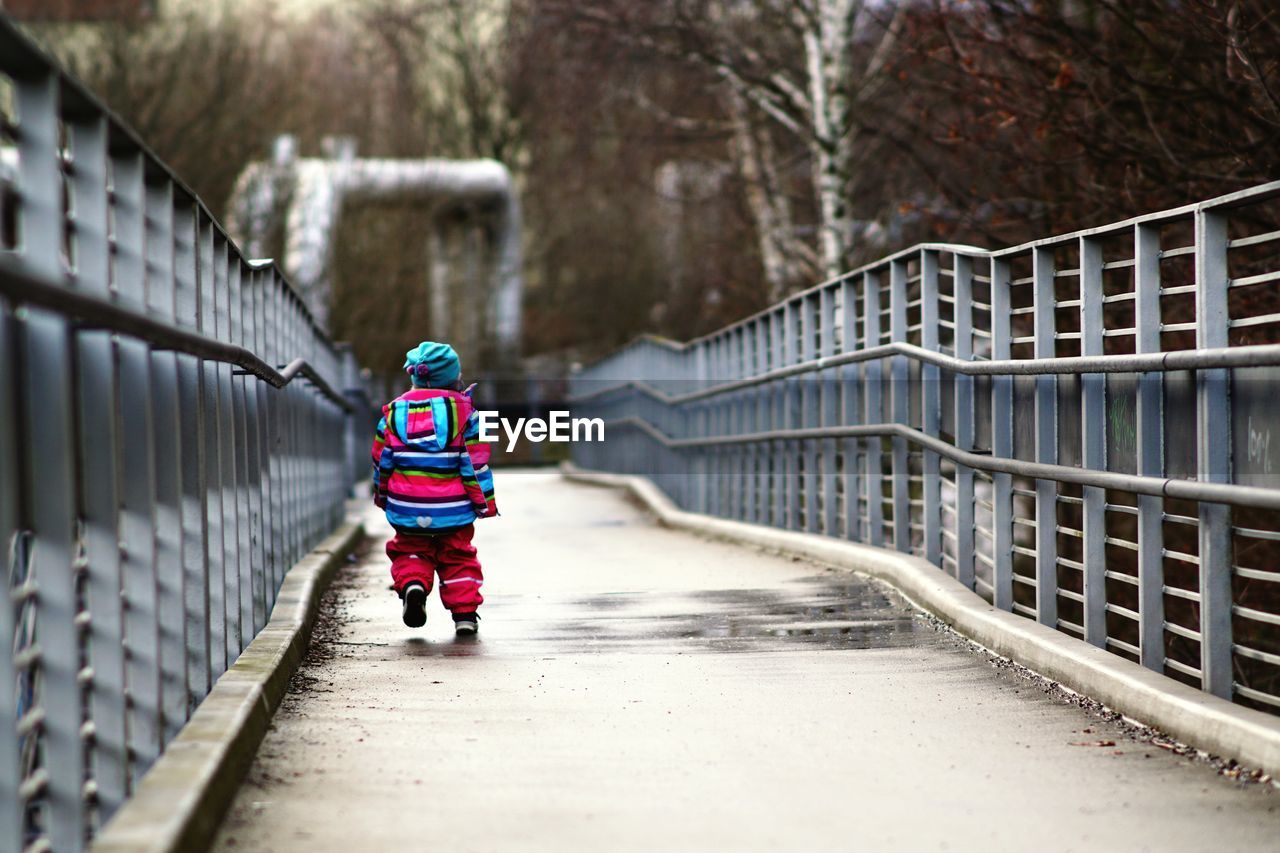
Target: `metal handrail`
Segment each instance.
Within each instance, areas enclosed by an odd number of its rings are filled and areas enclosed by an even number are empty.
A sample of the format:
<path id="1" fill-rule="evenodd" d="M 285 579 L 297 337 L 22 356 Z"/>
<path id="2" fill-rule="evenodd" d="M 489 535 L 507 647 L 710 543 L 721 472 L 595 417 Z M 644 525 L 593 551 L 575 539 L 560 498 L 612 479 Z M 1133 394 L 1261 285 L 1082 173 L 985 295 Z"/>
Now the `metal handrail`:
<path id="1" fill-rule="evenodd" d="M 831 368 L 900 356 L 965 376 L 1016 376 L 1150 373 L 1280 365 L 1280 344 L 1269 344 L 1129 355 L 1125 354 L 1034 359 L 965 360 L 903 342 L 896 342 L 849 353 L 815 359 L 748 378 L 721 383 L 682 394 L 670 394 L 642 381 L 630 380 L 571 395 L 570 402 L 583 402 L 630 388 L 669 404 L 693 402 Z"/>
<path id="2" fill-rule="evenodd" d="M 648 420 L 634 416 L 607 420 L 606 428 L 629 427 L 639 429 L 665 447 L 672 449 L 714 447 L 781 441 L 804 441 L 820 439 L 882 437 L 899 437 L 972 469 L 1038 479 L 1049 479 L 1061 482 L 1154 496 L 1280 510 L 1280 490 L 1225 483 L 1209 483 L 1186 479 L 1146 477 L 1068 466 L 1001 458 L 961 450 L 944 441 L 902 424 L 888 423 L 833 427 L 784 429 L 735 434 L 724 434 L 682 439 L 669 436 Z"/>
<path id="3" fill-rule="evenodd" d="M 16 267 L 11 258 L 0 256 L 0 294 L 15 304 L 35 305 L 56 310 L 65 317 L 77 321 L 81 330 L 94 330 L 114 332 L 148 343 L 156 350 L 173 351 L 205 360 L 230 364 L 278 389 L 286 386 L 296 378 L 305 378 L 321 394 L 348 413 L 357 410 L 345 393 L 337 391 L 305 358 L 294 358 L 277 370 L 246 348 L 220 341 L 137 312 L 115 302 L 64 286 L 53 285 L 37 280 Z"/>

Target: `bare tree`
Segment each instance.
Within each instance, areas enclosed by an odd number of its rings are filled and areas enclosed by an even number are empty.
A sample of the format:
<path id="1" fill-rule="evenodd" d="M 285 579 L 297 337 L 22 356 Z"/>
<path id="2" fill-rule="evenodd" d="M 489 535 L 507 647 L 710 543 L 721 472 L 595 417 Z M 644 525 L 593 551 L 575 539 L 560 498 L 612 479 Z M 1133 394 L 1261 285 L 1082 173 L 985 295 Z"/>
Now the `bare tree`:
<path id="1" fill-rule="evenodd" d="M 852 200 L 858 197 L 868 145 L 876 138 L 865 131 L 875 123 L 866 113 L 883 86 L 904 20 L 903 6 L 887 8 L 864 0 L 675 0 L 647 5 L 643 12 L 606 0 L 574 4 L 577 19 L 597 31 L 703 69 L 722 89 L 722 112 L 735 126 L 733 152 L 751 188 L 750 203 L 761 231 L 761 253 L 772 290 L 784 289 L 785 279 L 814 270 L 826 276 L 836 275 L 853 262 L 859 231 Z M 816 213 L 816 245 L 809 250 L 798 245 L 786 187 L 779 177 L 790 152 L 778 139 L 800 143 L 808 158 L 812 205 Z"/>
<path id="2" fill-rule="evenodd" d="M 1280 11 L 1270 0 L 1084 0 L 1026 3 L 1015 0 L 978 0 L 961 5 L 945 0 L 933 0 L 910 15 L 907 47 L 896 60 L 915 85 L 904 91 L 901 120 L 922 131 L 912 137 L 912 150 L 937 165 L 933 214 L 948 220 L 949 226 L 999 241 L 1074 228 L 1215 195 L 1275 178 L 1280 172 Z M 960 170 L 958 165 L 979 162 L 981 170 Z"/>

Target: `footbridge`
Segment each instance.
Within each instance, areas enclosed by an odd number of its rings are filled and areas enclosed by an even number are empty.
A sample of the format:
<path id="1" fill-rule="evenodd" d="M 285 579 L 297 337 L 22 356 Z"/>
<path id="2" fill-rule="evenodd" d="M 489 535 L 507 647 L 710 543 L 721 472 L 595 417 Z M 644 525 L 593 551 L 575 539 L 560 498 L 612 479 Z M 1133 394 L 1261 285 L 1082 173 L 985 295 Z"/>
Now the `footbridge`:
<path id="1" fill-rule="evenodd" d="M 390 529 L 360 494 L 373 406 L 357 365 L 272 262 L 246 258 L 189 188 L 91 94 L 0 18 L 0 533 L 6 568 L 0 639 L 0 851 L 391 849 L 439 844 L 462 850 L 715 849 L 1270 849 L 1280 831 L 1280 593 L 1280 490 L 1272 435 L 1280 426 L 1280 183 L 1000 251 L 944 244 L 919 245 L 815 287 L 692 343 L 643 338 L 574 375 L 573 414 L 604 419 L 605 441 L 575 444 L 564 468 L 497 471 L 499 518 L 477 525 L 487 582 L 480 637 L 461 641 L 434 602 L 425 630 L 404 628 L 380 547 Z"/>

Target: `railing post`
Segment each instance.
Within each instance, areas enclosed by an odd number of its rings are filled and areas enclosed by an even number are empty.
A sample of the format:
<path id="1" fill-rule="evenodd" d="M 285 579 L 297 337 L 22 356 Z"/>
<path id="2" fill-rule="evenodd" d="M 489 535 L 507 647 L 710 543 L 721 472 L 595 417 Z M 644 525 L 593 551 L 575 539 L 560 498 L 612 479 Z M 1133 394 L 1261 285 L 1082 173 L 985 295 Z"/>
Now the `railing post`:
<path id="1" fill-rule="evenodd" d="M 859 497 L 862 493 L 859 472 L 863 457 L 861 452 L 862 440 L 855 438 L 847 438 L 842 441 L 844 461 L 845 537 L 852 540 L 864 540 L 867 534 L 860 528 Z M 842 331 L 840 351 L 844 353 L 852 352 L 858 349 L 858 289 L 853 276 L 847 276 L 841 281 Z M 862 383 L 860 369 L 855 363 L 841 368 L 842 404 L 842 423 L 849 425 L 861 423 Z"/>
<path id="2" fill-rule="evenodd" d="M 161 701 L 161 747 L 173 738 L 186 720 L 188 708 L 187 686 L 183 554 L 182 482 L 183 469 L 179 440 L 181 421 L 179 411 L 177 361 L 174 352 L 150 352 L 151 390 L 154 432 L 155 498 L 155 550 Z M 171 181 L 163 179 L 145 184 L 147 306 L 150 313 L 172 326 L 176 320 L 174 284 L 173 191 Z"/>
<path id="3" fill-rule="evenodd" d="M 956 579 L 966 587 L 973 590 L 975 583 L 975 500 L 974 473 L 971 468 L 957 463 L 955 469 Z M 954 351 L 957 359 L 969 361 L 973 358 L 972 298 L 973 280 L 972 260 L 967 256 L 955 252 L 952 256 L 954 323 Z M 956 374 L 954 378 L 954 439 L 958 450 L 972 451 L 974 444 L 974 417 L 973 380 L 971 376 Z"/>
<path id="4" fill-rule="evenodd" d="M 910 553 L 912 549 L 911 534 L 909 451 L 907 439 L 894 435 L 892 445 L 893 547 L 901 552 Z M 895 260 L 890 263 L 890 339 L 894 343 L 907 342 L 907 270 L 905 261 Z M 894 424 L 909 425 L 909 364 L 904 356 L 894 356 L 890 361 L 892 415 Z"/>
<path id="5" fill-rule="evenodd" d="M 805 442 L 801 440 L 789 440 L 787 444 L 786 456 L 789 467 L 788 482 L 789 489 L 788 504 L 788 529 L 801 530 L 804 517 L 805 471 Z M 793 366 L 802 360 L 804 331 L 803 297 L 786 302 L 787 318 L 785 325 L 785 366 Z M 802 386 L 805 380 L 797 375 L 785 380 L 787 390 L 787 429 L 801 429 L 805 424 L 804 394 Z"/>
<path id="6" fill-rule="evenodd" d="M 247 401 L 248 397 L 247 378 L 232 370 L 230 378 L 235 451 L 234 460 L 236 486 L 234 500 L 237 519 L 235 544 L 238 567 L 237 598 L 240 610 L 238 648 L 241 652 L 251 641 L 255 633 L 253 606 L 253 553 L 251 507 L 251 484 L 249 478 L 249 445 Z M 242 346 L 252 346 L 246 335 L 245 293 L 247 289 L 243 267 L 236 248 L 227 244 L 229 324 L 231 343 Z M 314 465 L 307 465 L 308 501 L 314 494 Z"/>
<path id="7" fill-rule="evenodd" d="M 1163 672 L 1165 659 L 1164 633 L 1163 500 L 1157 496 L 1139 495 L 1137 541 L 1138 550 L 1139 640 L 1141 664 L 1158 672 Z M 1135 315 L 1136 353 L 1152 353 L 1161 351 L 1160 271 L 1160 234 L 1156 226 L 1138 224 L 1135 228 Z M 1164 472 L 1163 419 L 1163 373 L 1153 372 L 1138 375 L 1136 423 L 1137 427 L 1137 473 L 1141 476 L 1161 477 Z"/>
<path id="8" fill-rule="evenodd" d="M 89 569 L 86 579 L 86 596 L 91 617 L 88 629 L 89 662 L 93 672 L 91 709 L 94 732 L 89 756 L 90 770 L 96 785 L 99 816 L 105 820 L 124 801 L 128 787 L 126 733 L 125 659 L 119 528 L 116 404 L 118 390 L 114 367 L 114 351 L 110 333 L 85 330 L 76 335 L 77 401 L 81 460 L 79 472 L 85 561 Z M 107 127 L 103 117 L 93 116 L 70 122 L 70 142 L 74 167 L 70 189 L 75 215 L 75 253 L 78 278 L 83 287 L 104 298 L 110 298 L 110 248 L 108 240 Z"/>
<path id="9" fill-rule="evenodd" d="M 222 574 L 226 656 L 222 669 L 229 668 L 241 650 L 240 607 L 239 585 L 241 552 L 239 548 L 239 519 L 237 507 L 238 483 L 238 468 L 236 461 L 238 451 L 237 410 L 234 404 L 233 373 L 230 365 L 221 363 L 216 366 L 219 401 L 219 421 L 216 433 L 220 441 L 218 456 L 221 468 L 222 543 L 223 547 Z M 214 293 L 217 336 L 219 340 L 235 343 L 231 328 L 231 299 L 229 247 L 222 235 L 214 234 Z"/>
<path id="10" fill-rule="evenodd" d="M 1084 640 L 1105 649 L 1107 636 L 1106 613 L 1106 494 L 1104 489 L 1086 485 L 1083 489 L 1082 559 L 1083 571 L 1083 618 Z M 1083 236 L 1079 241 L 1079 260 L 1081 356 L 1098 356 L 1103 354 L 1103 260 L 1101 244 L 1095 239 Z M 1082 464 L 1086 469 L 1105 470 L 1106 393 L 1105 378 L 1102 374 L 1085 374 L 1080 377 L 1082 398 L 1081 415 Z"/>
<path id="11" fill-rule="evenodd" d="M 83 707 L 78 677 L 81 666 L 81 646 L 76 623 L 74 450 L 71 390 L 70 335 L 67 321 L 48 309 L 27 308 L 25 319 L 17 323 L 19 398 L 23 401 L 24 463 L 32 497 L 21 521 L 34 535 L 27 577 L 38 580 L 33 602 L 39 619 L 40 685 L 37 694 L 45 714 L 41 737 L 52 820 L 48 829 L 52 848 L 61 852 L 83 849 L 85 814 L 83 791 L 85 764 L 81 734 Z M 14 81 L 14 95 L 20 120 L 18 186 L 26 268 L 49 281 L 62 277 L 61 245 L 63 232 L 58 132 L 59 100 L 57 76 L 49 72 Z M 3 691 L 13 690 L 11 680 Z"/>
<path id="12" fill-rule="evenodd" d="M 821 532 L 829 536 L 838 535 L 837 466 L 837 442 L 835 438 L 822 439 L 821 447 L 822 468 L 819 483 L 822 511 Z M 837 285 L 831 285 L 821 289 L 819 306 L 819 325 L 821 340 L 820 356 L 829 357 L 836 354 L 835 295 Z M 836 369 L 827 367 L 820 375 L 822 407 L 819 424 L 824 427 L 838 426 L 838 388 L 835 377 Z"/>
<path id="13" fill-rule="evenodd" d="M 803 485 L 804 489 L 804 530 L 811 532 L 820 532 L 819 503 L 820 479 L 818 469 L 818 441 L 809 438 L 798 443 L 798 449 L 804 461 Z M 817 424 L 822 416 L 821 399 L 821 380 L 810 374 L 797 379 L 800 390 L 798 427 L 811 427 Z M 805 296 L 798 300 L 800 312 L 800 337 L 798 363 L 812 362 L 817 356 L 816 337 L 819 326 L 815 321 L 815 296 Z"/>
<path id="14" fill-rule="evenodd" d="M 22 778 L 20 747 L 14 724 L 20 718 L 20 700 L 17 690 L 11 687 L 0 691 L 0 719 L 6 720 L 6 727 L 0 739 L 0 849 L 21 850 L 25 844 L 22 806 L 19 795 Z M 13 639 L 16 635 L 15 607 L 9 598 L 12 594 L 12 579 L 16 574 L 17 541 L 21 519 L 17 476 L 0 477 L 0 555 L 3 559 L 5 600 L 0 605 L 0 684 L 17 685 L 17 669 L 14 664 Z M 7 300 L 0 296 L 0 352 L 7 356 L 0 359 L 0 407 L 9 412 L 22 412 L 18 394 L 17 364 L 10 355 L 15 352 L 15 322 Z M 16 417 L 2 417 L 0 421 L 0 465 L 6 472 L 19 470 L 20 461 Z M 99 750 L 98 772 L 110 779 L 105 753 Z"/>
<path id="15" fill-rule="evenodd" d="M 1232 654 L 1231 520 L 1229 505 L 1199 503 L 1199 566 L 1202 689 L 1229 700 L 1233 693 Z M 1203 209 L 1196 212 L 1196 344 L 1199 349 L 1228 346 L 1228 240 L 1226 218 L 1216 211 Z M 1203 482 L 1230 483 L 1231 439 L 1231 414 L 1228 397 L 1230 375 L 1226 369 L 1200 370 L 1197 385 L 1197 476 Z"/>
<path id="16" fill-rule="evenodd" d="M 200 361 L 200 391 L 203 409 L 209 423 L 203 431 L 202 479 L 205 484 L 207 586 L 205 595 L 208 614 L 209 660 L 209 680 L 210 686 L 227 667 L 228 651 L 226 637 L 224 526 L 222 471 L 223 426 L 225 422 L 220 393 L 221 368 L 214 361 Z M 197 283 L 199 303 L 198 327 L 203 334 L 212 338 L 219 338 L 217 299 L 217 263 L 213 222 L 201 212 L 196 212 Z"/>
<path id="17" fill-rule="evenodd" d="M 742 445 L 730 443 L 712 449 L 718 451 L 722 495 L 719 516 L 740 520 L 744 509 L 745 471 L 747 449 Z M 715 431 L 715 435 L 735 435 L 743 430 L 745 407 L 745 392 L 736 391 L 713 398 L 720 408 L 719 425 Z M 717 374 L 717 382 L 732 381 L 741 375 L 743 350 L 746 338 L 743 329 L 734 329 L 725 335 L 722 346 L 722 368 Z"/>
<path id="18" fill-rule="evenodd" d="M 276 392 L 259 382 L 258 429 L 260 475 L 263 483 L 261 507 L 266 600 L 264 620 L 270 618 L 287 565 L 283 560 L 279 545 L 279 520 L 276 514 L 276 504 L 281 484 L 277 478 L 274 413 Z M 275 267 L 265 266 L 260 270 L 256 293 L 259 331 L 257 336 L 263 357 L 271 363 L 277 358 L 274 334 L 276 292 L 279 288 L 279 280 Z M 358 474 L 354 467 L 356 459 L 366 456 L 359 444 L 369 440 L 369 431 L 356 428 L 360 411 L 357 407 L 354 411 L 336 414 L 335 434 L 340 435 L 344 450 L 340 480 L 334 487 L 346 495 L 357 477 L 368 469 L 362 467 Z M 360 385 L 359 372 L 350 347 L 346 347 L 339 355 L 333 371 L 341 384 L 340 390 L 346 400 L 355 404 L 360 398 L 351 391 Z"/>
<path id="19" fill-rule="evenodd" d="M 209 655 L 207 488 L 208 484 L 203 455 L 206 410 L 201 390 L 200 361 L 189 355 L 179 354 L 177 358 L 180 423 L 179 440 L 183 472 L 182 481 L 183 503 L 182 512 L 183 534 L 182 569 L 184 573 L 186 667 L 189 710 L 201 701 L 211 687 Z M 198 330 L 200 309 L 197 204 L 188 198 L 175 205 L 174 222 L 175 311 L 177 324 L 190 330 Z"/>
<path id="20" fill-rule="evenodd" d="M 787 492 L 785 528 L 794 530 L 799 528 L 801 515 L 801 486 L 800 455 L 802 443 L 784 438 L 783 447 L 785 479 Z M 800 320 L 796 300 L 791 300 L 784 303 L 782 366 L 790 366 L 798 362 L 800 343 Z M 800 401 L 799 380 L 795 377 L 784 379 L 781 384 L 784 389 L 784 429 L 796 429 L 802 425 Z"/>
<path id="21" fill-rule="evenodd" d="M 139 341 L 125 338 L 117 341 L 120 397 L 122 508 L 120 535 L 122 552 L 127 648 L 126 672 L 129 698 L 129 744 L 132 754 L 131 777 L 135 782 L 160 754 L 162 740 L 160 664 L 155 518 L 156 506 L 153 408 L 150 391 L 152 379 L 148 345 Z M 143 154 L 134 150 L 113 155 L 116 238 L 116 283 L 121 300 L 138 309 L 145 310 L 145 207 Z"/>
<path id="22" fill-rule="evenodd" d="M 758 496 L 757 467 L 760 455 L 758 445 L 753 443 L 743 447 L 742 465 L 744 478 L 743 489 L 743 503 L 741 519 L 749 524 L 759 522 L 757 504 Z M 753 321 L 744 328 L 743 376 L 753 376 L 758 372 L 760 335 L 758 322 Z M 751 388 L 741 393 L 740 428 L 743 432 L 754 432 L 758 430 L 757 389 Z"/>
<path id="23" fill-rule="evenodd" d="M 736 446 L 737 465 L 735 475 L 736 518 L 744 522 L 749 520 L 750 505 L 754 498 L 752 467 L 755 449 L 753 445 L 741 444 Z M 747 325 L 739 328 L 735 371 L 739 379 L 751 376 L 754 359 L 754 325 Z M 750 430 L 752 394 L 750 389 L 744 389 L 734 394 L 734 422 L 735 434 L 744 434 Z"/>
<path id="24" fill-rule="evenodd" d="M 883 463 L 882 440 L 878 435 L 865 439 L 865 496 L 867 508 L 867 543 L 876 546 L 882 546 L 884 542 L 883 503 Z M 862 371 L 865 405 L 864 423 L 870 425 L 885 424 L 883 396 L 883 361 L 869 361 L 862 364 Z M 863 299 L 865 307 L 863 317 L 865 329 L 863 344 L 867 349 L 879 345 L 881 333 L 880 281 L 878 273 L 866 272 L 863 276 Z"/>
<path id="25" fill-rule="evenodd" d="M 282 442 L 282 476 L 286 485 L 283 504 L 285 562 L 290 565 L 297 560 L 301 552 L 303 520 L 301 495 L 301 443 L 297 420 L 297 404 L 299 389 L 290 384 L 280 398 Z M 280 306 L 280 341 L 286 355 L 298 352 L 299 342 L 296 329 L 297 297 L 288 291 L 282 291 Z"/>
<path id="26" fill-rule="evenodd" d="M 710 472 L 708 463 L 709 451 L 701 446 L 688 451 L 694 458 L 694 467 L 697 477 L 695 488 L 693 511 L 704 513 L 708 511 L 709 505 L 708 493 Z M 706 387 L 708 378 L 707 345 L 705 341 L 697 343 L 694 347 L 695 374 L 696 380 L 695 387 L 700 390 Z M 695 422 L 693 434 L 697 437 L 704 437 L 710 434 L 710 419 L 707 405 L 703 400 L 692 403 Z"/>
<path id="27" fill-rule="evenodd" d="M 787 439 L 777 439 L 772 445 L 773 514 L 771 523 L 775 526 L 786 528 L 788 522 L 787 509 L 787 496 L 789 492 L 787 453 Z M 771 369 L 781 368 L 787 363 L 786 333 L 788 313 L 784 305 L 771 313 L 771 334 L 772 342 Z M 788 426 L 787 407 L 787 384 L 785 380 L 775 380 L 769 383 L 772 394 L 772 430 L 784 429 Z"/>
<path id="28" fill-rule="evenodd" d="M 942 525 L 940 456 L 933 451 L 922 450 L 923 557 L 940 568 L 942 564 Z M 939 351 L 939 257 L 935 250 L 923 250 L 920 254 L 921 292 L 921 344 L 924 349 L 935 352 Z M 937 366 L 925 364 L 921 366 L 921 406 L 922 430 L 927 436 L 938 437 L 940 430 L 940 374 Z"/>
<path id="29" fill-rule="evenodd" d="M 1011 612 L 1013 604 L 1013 511 L 1012 474 L 997 472 L 992 475 L 993 605 L 999 609 Z M 1008 360 L 1011 356 L 1011 264 L 1006 258 L 998 257 L 990 260 L 992 360 Z M 1013 376 L 994 376 L 991 384 L 992 406 L 992 455 L 996 458 L 1013 458 Z"/>
<path id="30" fill-rule="evenodd" d="M 721 506 L 722 464 L 723 446 L 709 445 L 700 449 L 707 463 L 708 492 L 705 512 L 712 515 L 719 515 Z M 704 345 L 707 356 L 707 385 L 715 385 L 724 380 L 721 340 L 718 336 L 706 340 Z M 723 434 L 723 422 L 724 394 L 704 399 L 701 403 L 707 414 L 707 425 L 702 435 L 710 436 Z"/>
<path id="31" fill-rule="evenodd" d="M 743 482 L 745 478 L 745 449 L 741 444 L 728 445 L 724 459 L 724 476 L 727 493 L 723 516 L 741 521 L 743 501 Z M 741 378 L 743 364 L 744 332 L 740 327 L 730 332 L 726 339 L 727 375 L 730 380 Z M 742 430 L 742 390 L 725 396 L 726 424 L 729 435 L 738 435 Z"/>
<path id="32" fill-rule="evenodd" d="M 269 609 L 274 606 L 288 564 L 283 545 L 282 494 L 285 484 L 281 482 L 280 455 L 280 401 L 278 393 L 268 393 L 264 399 L 262 433 L 265 450 L 264 473 L 270 485 L 265 506 L 268 517 L 265 527 L 268 538 L 268 561 L 270 569 L 270 584 Z M 280 344 L 280 306 L 283 287 L 277 272 L 272 268 L 264 272 L 263 311 L 265 330 L 263 338 L 263 356 L 270 364 L 277 364 L 284 359 Z M 365 423 L 358 410 L 347 415 L 347 428 L 350 434 L 348 450 L 349 477 L 368 476 L 369 467 L 367 447 L 371 440 L 372 426 Z M 345 353 L 347 364 L 344 374 L 344 392 L 348 393 L 360 381 L 352 352 L 349 348 Z M 358 461 L 365 463 L 357 468 Z"/>
<path id="33" fill-rule="evenodd" d="M 1058 617 L 1057 600 L 1057 484 L 1054 480 L 1036 479 L 1036 584 L 1037 618 L 1040 623 L 1056 629 Z M 1034 358 L 1052 358 L 1055 354 L 1055 313 L 1056 308 L 1053 249 L 1038 246 L 1033 251 Z M 1057 461 L 1057 387 L 1056 376 L 1037 376 L 1035 380 L 1035 453 L 1037 462 L 1053 464 Z"/>
<path id="34" fill-rule="evenodd" d="M 268 524 L 264 516 L 267 481 L 262 463 L 261 397 L 263 384 L 249 376 L 244 381 L 245 407 L 246 465 L 249 528 L 247 532 L 249 565 L 250 641 L 265 624 L 268 606 L 266 533 Z M 260 317 L 264 272 L 259 268 L 253 268 L 245 274 L 242 290 L 244 346 L 254 352 L 262 353 Z"/>

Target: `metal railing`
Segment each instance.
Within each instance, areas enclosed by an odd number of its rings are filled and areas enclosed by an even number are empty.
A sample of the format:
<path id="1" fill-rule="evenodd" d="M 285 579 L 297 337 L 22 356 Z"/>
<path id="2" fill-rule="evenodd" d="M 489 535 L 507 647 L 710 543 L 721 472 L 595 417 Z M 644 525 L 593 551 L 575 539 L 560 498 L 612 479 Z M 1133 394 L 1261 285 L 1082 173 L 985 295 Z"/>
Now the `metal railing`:
<path id="1" fill-rule="evenodd" d="M 199 199 L 102 105 L 0 16 L 0 539 L 7 557 L 0 634 L 10 645 L 0 659 L 0 849 L 78 851 L 121 803 L 228 666 L 266 623 L 285 570 L 339 524 L 353 478 L 361 475 L 368 406 L 351 352 L 333 346 L 273 264 L 244 260 Z"/>
<path id="2" fill-rule="evenodd" d="M 607 441 L 573 445 L 574 461 L 584 467 L 648 475 L 682 507 L 725 517 L 839 537 L 916 554 L 946 571 L 999 608 L 1021 614 L 1216 694 L 1273 712 L 1280 709 L 1280 446 L 1280 245 L 1280 182 L 1220 198 L 998 251 L 942 244 L 919 245 L 801 293 L 688 345 L 644 338 L 574 376 L 574 415 L 605 418 Z"/>

